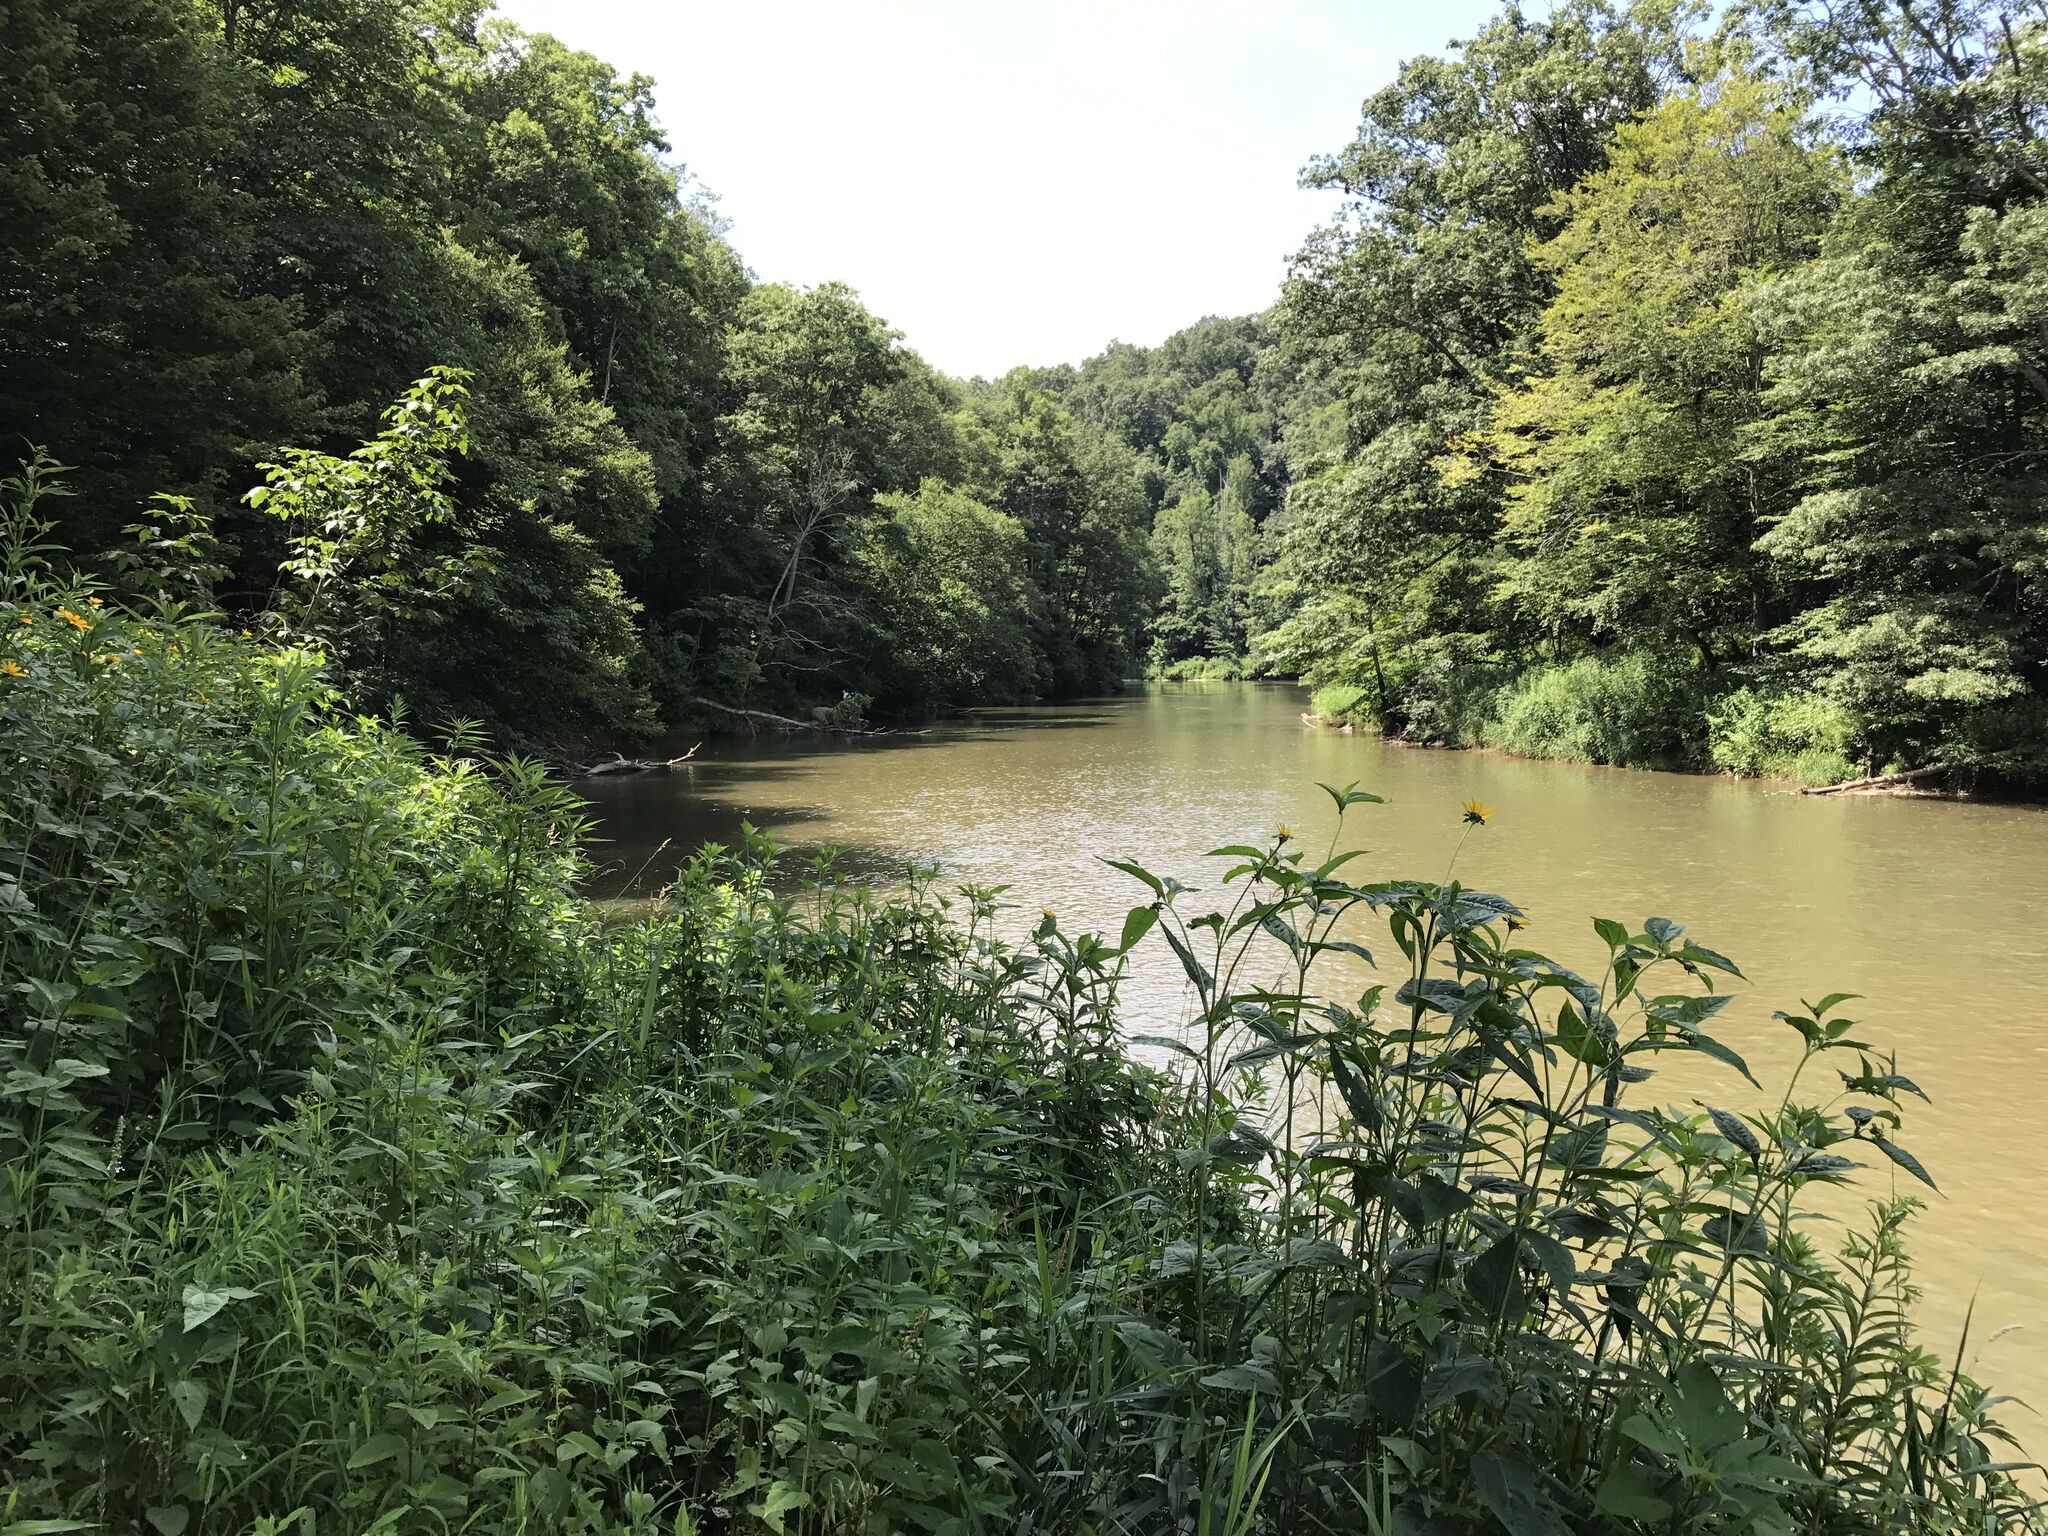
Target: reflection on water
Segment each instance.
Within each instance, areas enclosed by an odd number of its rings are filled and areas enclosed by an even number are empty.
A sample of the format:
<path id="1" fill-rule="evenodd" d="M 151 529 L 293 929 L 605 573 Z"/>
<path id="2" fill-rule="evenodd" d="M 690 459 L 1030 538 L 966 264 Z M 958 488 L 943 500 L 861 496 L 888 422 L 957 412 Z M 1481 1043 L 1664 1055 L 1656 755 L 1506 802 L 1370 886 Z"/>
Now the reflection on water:
<path id="1" fill-rule="evenodd" d="M 1371 850 L 1346 871 L 1352 878 L 1441 877 L 1460 835 L 1458 802 L 1473 795 L 1500 811 L 1458 854 L 1459 878 L 1513 898 L 1535 920 L 1527 942 L 1588 968 L 1601 952 L 1588 918 L 1669 916 L 1742 965 L 1749 980 L 1720 1027 L 1768 1086 L 1793 1054 L 1772 1009 L 1836 990 L 1864 994 L 1849 1010 L 1936 1102 L 1910 1110 L 1901 1138 L 1942 1184 L 1914 1239 L 1930 1347 L 1951 1351 L 1975 1291 L 1974 1340 L 2018 1324 L 1977 1356 L 1985 1377 L 2048 1410 L 2048 1225 L 2036 1219 L 2048 1182 L 2039 1136 L 2048 1084 L 2048 810 L 1875 798 L 1808 798 L 1752 783 L 1397 747 L 1303 727 L 1301 692 L 1285 685 L 1160 685 L 1108 702 L 980 712 L 917 736 L 791 742 L 780 738 L 709 742 L 685 770 L 591 784 L 605 845 L 599 895 L 651 889 L 702 840 L 730 842 L 745 819 L 799 852 L 841 846 L 854 872 L 889 879 L 912 861 L 937 863 L 951 880 L 1008 885 L 1021 912 L 1053 905 L 1065 926 L 1114 927 L 1140 888 L 1098 860 L 1117 855 L 1200 886 L 1207 848 L 1262 837 L 1284 820 L 1318 853 L 1332 834 L 1334 810 L 1316 782 L 1359 783 L 1390 802 L 1353 811 L 1343 841 Z M 1186 982 L 1163 948 L 1135 975 L 1130 1010 L 1148 1028 L 1177 1016 Z M 1711 1083 L 1690 1077 L 1649 1084 L 1665 1100 L 1689 1106 Z M 1355 994 L 1363 968 L 1323 975 L 1324 991 Z M 2040 1420 L 2015 1414 L 2027 1442 L 2048 1449 Z M 1711 1080 L 1716 1102 L 1739 1103 L 1741 1083 Z M 1891 1189 L 1890 1167 L 1867 1174 L 1872 1195 Z"/>

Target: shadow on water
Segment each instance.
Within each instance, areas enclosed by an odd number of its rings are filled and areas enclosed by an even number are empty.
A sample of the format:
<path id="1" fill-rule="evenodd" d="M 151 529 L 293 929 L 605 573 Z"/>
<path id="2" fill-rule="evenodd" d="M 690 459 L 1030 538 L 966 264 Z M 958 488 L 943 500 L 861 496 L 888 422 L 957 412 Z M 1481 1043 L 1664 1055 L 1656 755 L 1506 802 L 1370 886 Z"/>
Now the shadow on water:
<path id="1" fill-rule="evenodd" d="M 692 761 L 667 772 L 602 777 L 578 783 L 596 826 L 591 846 L 592 872 L 585 889 L 596 900 L 634 900 L 655 894 L 707 842 L 735 846 L 743 824 L 773 835 L 782 853 L 781 872 L 794 887 L 817 858 L 830 852 L 838 872 L 863 881 L 888 882 L 900 879 L 912 865 L 946 869 L 947 860 L 907 841 L 821 838 L 806 830 L 840 817 L 843 804 L 784 802 L 773 791 L 808 781 L 842 789 L 847 762 L 933 748 L 952 749 L 1002 741 L 1022 733 L 1098 730 L 1134 702 L 1130 695 L 1044 705 L 977 708 L 929 727 L 863 736 L 759 735 L 704 739 Z M 677 752 L 694 744 L 678 736 Z"/>

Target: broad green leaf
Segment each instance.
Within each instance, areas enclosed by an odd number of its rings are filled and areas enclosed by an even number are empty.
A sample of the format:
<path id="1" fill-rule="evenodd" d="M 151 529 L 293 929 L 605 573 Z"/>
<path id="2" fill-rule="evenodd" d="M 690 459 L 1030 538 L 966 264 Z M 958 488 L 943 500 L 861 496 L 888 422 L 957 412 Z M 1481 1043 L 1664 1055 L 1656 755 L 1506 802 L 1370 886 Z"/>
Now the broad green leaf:
<path id="1" fill-rule="evenodd" d="M 1470 1470 L 1474 1492 L 1511 1536 L 1572 1536 L 1544 1489 L 1536 1470 L 1524 1462 L 1481 1451 L 1471 1458 Z"/>
<path id="2" fill-rule="evenodd" d="M 169 1394 L 189 1430 L 197 1430 L 209 1396 L 206 1386 L 187 1378 L 175 1381 L 169 1386 Z"/>
<path id="3" fill-rule="evenodd" d="M 372 1436 L 350 1456 L 346 1464 L 348 1470 L 357 1471 L 402 1456 L 407 1448 L 407 1441 L 401 1436 L 394 1433 L 384 1432 Z"/>
<path id="4" fill-rule="evenodd" d="M 260 1293 L 250 1289 L 239 1287 L 227 1287 L 209 1290 L 187 1285 L 183 1292 L 183 1330 L 189 1332 L 201 1326 L 234 1301 L 252 1299 Z"/>

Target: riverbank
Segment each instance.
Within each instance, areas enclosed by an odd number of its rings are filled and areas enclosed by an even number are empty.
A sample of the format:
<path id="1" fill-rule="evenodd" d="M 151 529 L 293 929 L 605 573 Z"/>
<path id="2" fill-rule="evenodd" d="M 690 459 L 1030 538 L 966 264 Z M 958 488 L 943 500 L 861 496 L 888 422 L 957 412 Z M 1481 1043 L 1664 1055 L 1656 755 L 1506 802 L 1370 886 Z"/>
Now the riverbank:
<path id="1" fill-rule="evenodd" d="M 1809 784 L 1790 774 L 1738 774 L 1728 769 L 1696 765 L 1689 766 L 1613 764 L 1594 761 L 1590 765 L 1780 781 L 1808 797 L 1847 794 L 1942 800 L 1992 799 L 2012 803 L 2039 803 L 2044 797 L 2038 790 L 1995 788 L 1988 795 L 1977 789 L 1977 774 L 1965 769 L 1930 767 L 1861 776 L 1833 783 Z M 1325 716 L 1311 710 L 1301 713 L 1302 724 L 1348 737 L 1366 731 L 1387 746 L 1415 750 L 1460 751 L 1489 751 L 1536 760 L 1589 761 L 1563 753 L 1517 752 L 1480 741 L 1458 742 L 1416 739 L 1388 733 L 1341 716 Z M 1958 781 L 1953 788 L 1943 781 Z"/>
<path id="2" fill-rule="evenodd" d="M 1457 747 L 1488 746 L 1522 756 L 1613 766 L 1786 780 L 1814 793 L 1929 785 L 1958 798 L 1980 793 L 2038 798 L 2048 789 L 2048 754 L 2038 718 L 2021 708 L 2007 721 L 1976 719 L 1967 737 L 1934 736 L 1885 746 L 1886 731 L 1835 701 L 1815 694 L 1668 666 L 1638 652 L 1612 658 L 1584 657 L 1564 666 L 1541 666 L 1505 678 L 1477 671 L 1447 673 L 1390 705 L 1377 687 L 1330 683 L 1314 689 L 1308 719 L 1331 728 L 1367 729 L 1404 742 Z"/>

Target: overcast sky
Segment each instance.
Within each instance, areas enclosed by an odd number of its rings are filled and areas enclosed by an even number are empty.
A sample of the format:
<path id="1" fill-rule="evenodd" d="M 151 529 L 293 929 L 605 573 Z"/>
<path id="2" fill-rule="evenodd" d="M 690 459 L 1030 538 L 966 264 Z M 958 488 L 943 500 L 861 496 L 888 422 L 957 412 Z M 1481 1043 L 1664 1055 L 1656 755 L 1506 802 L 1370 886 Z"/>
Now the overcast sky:
<path id="1" fill-rule="evenodd" d="M 1332 203 L 1295 185 L 1302 163 L 1349 140 L 1362 98 L 1391 79 L 1402 60 L 1468 34 L 1498 7 L 1489 0 L 599 0 L 499 0 L 504 15 L 656 79 L 660 115 L 678 159 L 716 196 L 733 242 L 758 278 L 808 284 L 841 279 L 942 370 L 995 375 L 1014 365 L 1077 361 L 1116 338 L 1149 345 L 1204 315 L 1254 312 L 1275 297 L 1287 258 Z"/>

